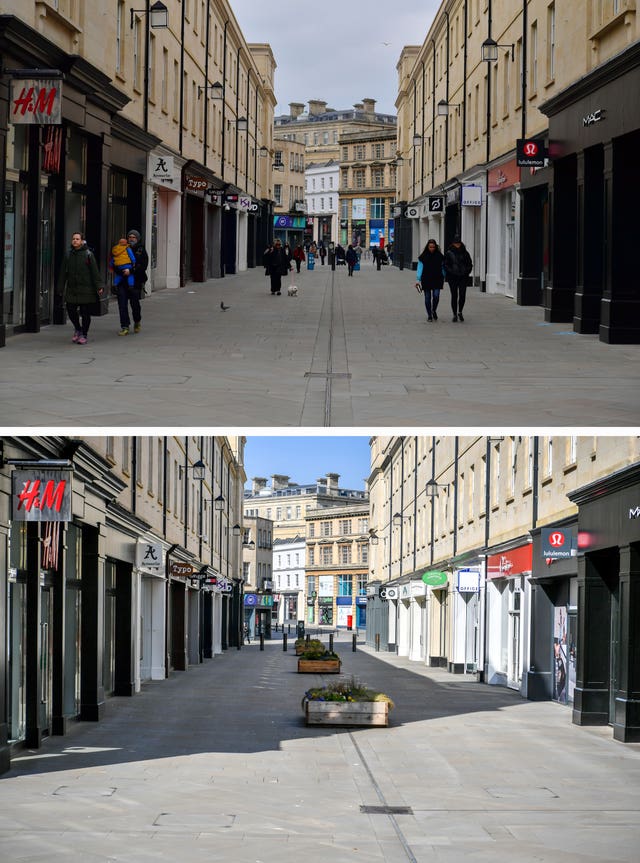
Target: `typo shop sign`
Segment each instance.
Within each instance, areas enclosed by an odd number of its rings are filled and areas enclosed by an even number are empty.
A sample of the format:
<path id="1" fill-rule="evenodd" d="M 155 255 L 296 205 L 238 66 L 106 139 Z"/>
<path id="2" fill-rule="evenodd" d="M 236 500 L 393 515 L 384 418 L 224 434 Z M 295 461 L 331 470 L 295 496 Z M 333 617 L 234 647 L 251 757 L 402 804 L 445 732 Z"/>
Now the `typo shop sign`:
<path id="1" fill-rule="evenodd" d="M 12 519 L 16 521 L 32 521 L 39 522 L 62 521 L 66 522 L 71 520 L 72 474 L 70 470 L 15 470 L 12 475 Z"/>

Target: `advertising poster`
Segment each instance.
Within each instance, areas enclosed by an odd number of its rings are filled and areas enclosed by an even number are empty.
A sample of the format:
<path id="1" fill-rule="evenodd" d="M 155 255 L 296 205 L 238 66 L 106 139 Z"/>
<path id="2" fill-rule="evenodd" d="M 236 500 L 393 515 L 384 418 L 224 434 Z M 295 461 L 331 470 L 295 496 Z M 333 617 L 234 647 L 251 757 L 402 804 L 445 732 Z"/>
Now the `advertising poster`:
<path id="1" fill-rule="evenodd" d="M 553 680 L 553 699 L 565 704 L 567 703 L 567 613 L 565 607 L 556 607 L 554 611 L 554 657 Z"/>

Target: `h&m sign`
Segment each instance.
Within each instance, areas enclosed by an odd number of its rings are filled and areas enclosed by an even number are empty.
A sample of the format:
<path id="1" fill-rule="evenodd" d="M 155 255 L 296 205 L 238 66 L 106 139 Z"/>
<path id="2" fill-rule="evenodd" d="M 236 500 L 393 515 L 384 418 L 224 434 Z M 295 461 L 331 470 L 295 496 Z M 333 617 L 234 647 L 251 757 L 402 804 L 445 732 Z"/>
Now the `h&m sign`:
<path id="1" fill-rule="evenodd" d="M 71 470 L 44 470 L 15 470 L 12 475 L 12 519 L 16 521 L 32 521 L 39 522 L 60 521 L 69 522 L 72 516 L 71 499 L 72 495 Z"/>
<path id="2" fill-rule="evenodd" d="M 61 77 L 31 77 L 27 78 L 15 77 L 10 80 L 9 121 L 15 124 L 44 125 L 58 125 L 62 123 L 62 82 Z"/>

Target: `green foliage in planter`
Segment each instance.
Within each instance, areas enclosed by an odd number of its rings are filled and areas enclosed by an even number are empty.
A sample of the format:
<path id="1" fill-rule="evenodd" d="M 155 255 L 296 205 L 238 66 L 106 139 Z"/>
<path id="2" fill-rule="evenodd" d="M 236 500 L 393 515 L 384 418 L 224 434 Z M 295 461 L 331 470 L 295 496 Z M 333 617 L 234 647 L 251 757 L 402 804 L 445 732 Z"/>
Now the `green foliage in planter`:
<path id="1" fill-rule="evenodd" d="M 331 702 L 387 702 L 391 710 L 394 706 L 392 699 L 385 694 L 372 689 L 355 678 L 355 676 L 344 680 L 333 682 L 325 686 L 312 688 L 306 691 L 302 701 L 303 710 L 305 701 L 312 700 Z"/>
<path id="2" fill-rule="evenodd" d="M 336 653 L 328 651 L 321 641 L 316 639 L 312 639 L 305 646 L 304 650 L 299 655 L 300 659 L 318 660 L 339 659 L 339 657 Z"/>

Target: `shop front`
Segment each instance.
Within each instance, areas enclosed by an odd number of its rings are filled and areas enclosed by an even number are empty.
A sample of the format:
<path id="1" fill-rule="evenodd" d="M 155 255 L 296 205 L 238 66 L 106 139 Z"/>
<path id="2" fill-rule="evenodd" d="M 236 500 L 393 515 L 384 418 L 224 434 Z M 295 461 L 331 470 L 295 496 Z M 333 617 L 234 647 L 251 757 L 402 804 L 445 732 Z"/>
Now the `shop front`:
<path id="1" fill-rule="evenodd" d="M 640 164 L 637 155 L 640 144 L 640 103 L 628 95 L 640 90 L 640 42 L 637 41 L 540 106 L 541 111 L 549 117 L 549 139 L 551 143 L 552 176 L 549 188 L 550 203 L 551 261 L 549 279 L 544 291 L 545 321 L 573 322 L 575 332 L 598 334 L 601 341 L 614 344 L 640 344 L 640 299 L 633 280 L 629 279 L 626 257 L 640 233 L 640 216 L 632 201 L 632 190 L 640 187 Z M 576 251 L 565 255 L 565 249 Z"/>
<path id="2" fill-rule="evenodd" d="M 640 663 L 636 660 L 640 649 L 640 465 L 637 464 L 569 493 L 569 499 L 578 506 L 578 544 L 577 665 L 572 722 L 579 725 L 612 725 L 614 738 L 622 742 L 640 742 Z"/>
<path id="3" fill-rule="evenodd" d="M 488 255 L 486 291 L 490 293 L 499 293 L 513 298 L 517 292 L 517 286 L 519 251 L 519 204 L 517 190 L 520 179 L 520 169 L 517 165 L 516 160 L 512 159 L 489 170 L 487 176 L 488 190 L 488 238 L 487 245 Z"/>
<path id="4" fill-rule="evenodd" d="M 518 545 L 506 547 L 487 556 L 486 566 L 487 640 L 485 647 L 488 672 L 486 682 L 490 684 L 507 686 L 521 691 L 523 684 L 523 670 L 528 659 L 528 601 L 529 579 L 532 567 L 532 545 L 529 541 Z"/>
<path id="5" fill-rule="evenodd" d="M 481 631 L 480 618 L 481 611 L 480 600 L 480 593 L 482 581 L 480 565 L 471 564 L 464 567 L 454 569 L 452 576 L 453 588 L 451 595 L 451 644 L 448 667 L 450 672 L 476 674 L 480 664 L 481 651 L 480 636 Z"/>
<path id="6" fill-rule="evenodd" d="M 576 680 L 578 583 L 577 554 L 577 518 L 560 521 L 532 531 L 533 544 L 532 574 L 530 581 L 531 622 L 529 667 L 526 677 L 526 696 L 531 700 L 554 700 L 563 704 L 573 704 Z"/>
<path id="7" fill-rule="evenodd" d="M 182 217 L 182 199 L 180 177 L 185 161 L 159 145 L 149 155 L 147 166 L 147 190 L 148 194 L 147 209 L 149 215 L 150 235 L 146 239 L 149 258 L 149 280 L 145 287 L 146 293 L 165 288 L 178 288 L 180 284 L 180 244 Z"/>

